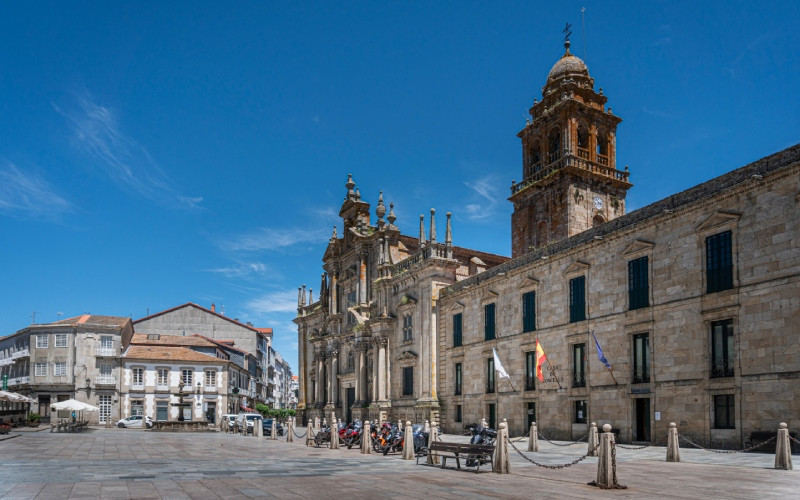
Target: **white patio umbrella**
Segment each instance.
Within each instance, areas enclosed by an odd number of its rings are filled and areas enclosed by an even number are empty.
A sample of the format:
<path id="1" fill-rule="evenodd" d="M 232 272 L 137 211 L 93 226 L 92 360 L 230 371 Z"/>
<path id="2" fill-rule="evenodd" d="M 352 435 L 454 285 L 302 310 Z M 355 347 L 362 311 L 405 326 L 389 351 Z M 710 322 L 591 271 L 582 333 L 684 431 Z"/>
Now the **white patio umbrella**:
<path id="1" fill-rule="evenodd" d="M 13 392 L 0 390 L 0 401 L 20 402 L 31 403 L 35 402 L 35 400 L 23 395 Z"/>
<path id="2" fill-rule="evenodd" d="M 73 399 L 67 400 L 54 403 L 50 406 L 52 410 L 86 411 L 99 411 L 98 407 Z"/>

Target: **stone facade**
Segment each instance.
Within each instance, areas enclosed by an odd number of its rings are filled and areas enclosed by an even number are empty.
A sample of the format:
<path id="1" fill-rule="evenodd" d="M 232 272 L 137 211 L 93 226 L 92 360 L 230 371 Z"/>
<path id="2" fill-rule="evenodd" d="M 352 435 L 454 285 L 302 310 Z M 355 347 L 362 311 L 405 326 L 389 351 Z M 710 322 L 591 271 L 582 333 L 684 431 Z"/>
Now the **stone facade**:
<path id="1" fill-rule="evenodd" d="M 350 176 L 346 184 L 347 196 L 339 212 L 343 222 L 342 237 L 334 230 L 325 253 L 319 300 L 313 300 L 313 292 L 302 287 L 298 294 L 298 338 L 301 372 L 298 408 L 306 418 L 334 413 L 340 418 L 427 419 L 438 412 L 435 327 L 437 323 L 436 306 L 439 291 L 459 280 L 506 261 L 507 258 L 453 246 L 449 212 L 447 216 L 444 243 L 437 241 L 435 211 L 431 210 L 430 228 L 427 235 L 424 226 L 424 216 L 420 216 L 419 237 L 401 235 L 392 208 L 388 215 L 381 194 L 375 212 L 378 221 L 372 226 L 368 203 L 362 201 Z"/>

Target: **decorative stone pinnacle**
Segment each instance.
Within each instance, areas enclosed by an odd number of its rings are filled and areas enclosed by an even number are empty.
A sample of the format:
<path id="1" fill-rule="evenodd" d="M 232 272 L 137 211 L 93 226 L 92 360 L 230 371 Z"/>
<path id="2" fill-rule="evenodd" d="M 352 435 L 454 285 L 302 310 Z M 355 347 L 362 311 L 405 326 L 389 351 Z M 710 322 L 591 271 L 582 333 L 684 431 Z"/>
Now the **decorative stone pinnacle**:
<path id="1" fill-rule="evenodd" d="M 447 220 L 446 225 L 445 245 L 452 245 L 452 239 L 451 216 L 451 212 L 447 212 L 446 215 Z"/>
<path id="2" fill-rule="evenodd" d="M 424 246 L 426 243 L 425 233 L 424 226 L 424 215 L 420 213 L 419 232 L 419 242 L 420 246 Z"/>
<path id="3" fill-rule="evenodd" d="M 430 234 L 429 239 L 431 243 L 435 243 L 436 241 L 436 233 L 435 214 L 435 210 L 436 209 L 432 208 L 430 210 L 431 214 L 430 227 Z"/>
<path id="4" fill-rule="evenodd" d="M 390 225 L 390 228 L 395 229 L 394 223 L 396 220 L 396 216 L 394 213 L 393 209 L 394 205 L 392 201 L 390 204 L 390 210 L 387 219 Z"/>
<path id="5" fill-rule="evenodd" d="M 352 179 L 352 174 L 348 173 L 348 179 L 346 185 L 345 185 L 348 190 L 347 195 L 347 199 L 352 199 L 355 195 L 353 188 L 354 188 L 356 184 L 355 183 Z"/>
<path id="6" fill-rule="evenodd" d="M 331 240 L 335 240 L 338 238 L 336 226 L 335 224 L 333 227 L 332 237 L 331 235 Z"/>
<path id="7" fill-rule="evenodd" d="M 383 221 L 383 218 L 386 213 L 386 208 L 383 201 L 382 191 L 379 191 L 379 197 L 378 204 L 376 208 L 376 214 L 379 220 L 379 225 L 382 225 Z"/>
<path id="8" fill-rule="evenodd" d="M 571 44 L 570 40 L 566 39 L 564 43 L 564 46 L 566 50 L 564 57 L 565 55 L 565 57 L 571 55 L 571 54 L 569 50 Z"/>
<path id="9" fill-rule="evenodd" d="M 360 200 L 361 198 L 360 192 L 359 188 L 356 188 L 355 192 L 355 196 L 356 200 Z"/>

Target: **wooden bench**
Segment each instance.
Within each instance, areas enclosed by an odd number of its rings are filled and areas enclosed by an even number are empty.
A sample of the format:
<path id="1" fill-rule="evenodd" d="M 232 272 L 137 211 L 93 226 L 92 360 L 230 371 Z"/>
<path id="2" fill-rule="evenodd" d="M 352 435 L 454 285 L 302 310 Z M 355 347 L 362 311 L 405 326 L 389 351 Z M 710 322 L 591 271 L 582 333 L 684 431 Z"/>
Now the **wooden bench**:
<path id="1" fill-rule="evenodd" d="M 446 468 L 446 458 L 454 458 L 456 461 L 457 469 L 461 469 L 461 460 L 473 461 L 475 465 L 468 465 L 465 461 L 465 466 L 476 466 L 476 473 L 480 473 L 480 467 L 482 463 L 488 463 L 493 465 L 494 445 L 451 443 L 436 441 L 431 444 L 431 446 L 426 453 L 417 454 L 417 465 L 421 457 L 426 457 L 430 454 L 434 454 L 442 460 L 441 468 Z"/>

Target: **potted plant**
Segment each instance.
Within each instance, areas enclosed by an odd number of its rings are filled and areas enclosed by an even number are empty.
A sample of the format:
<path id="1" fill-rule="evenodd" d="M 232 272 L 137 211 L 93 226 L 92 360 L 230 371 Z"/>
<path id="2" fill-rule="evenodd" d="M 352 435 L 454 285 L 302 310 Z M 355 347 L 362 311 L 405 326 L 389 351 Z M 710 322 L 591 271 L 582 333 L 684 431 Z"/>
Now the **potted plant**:
<path id="1" fill-rule="evenodd" d="M 41 417 L 38 413 L 34 412 L 31 412 L 28 416 L 28 425 L 32 427 L 38 427 L 40 422 Z"/>

